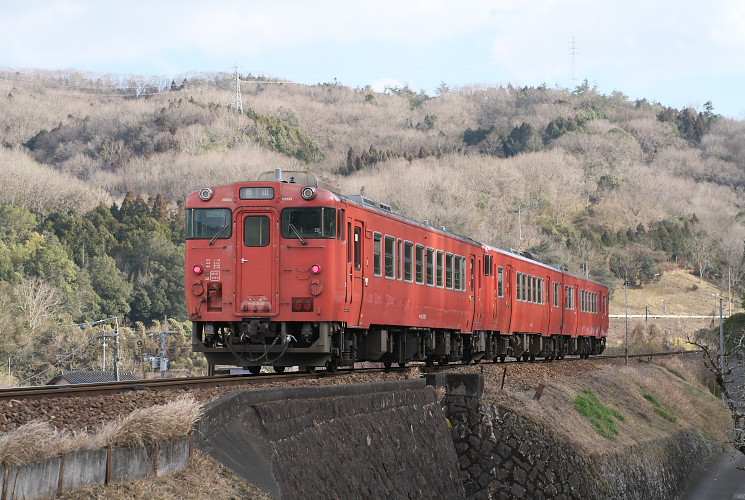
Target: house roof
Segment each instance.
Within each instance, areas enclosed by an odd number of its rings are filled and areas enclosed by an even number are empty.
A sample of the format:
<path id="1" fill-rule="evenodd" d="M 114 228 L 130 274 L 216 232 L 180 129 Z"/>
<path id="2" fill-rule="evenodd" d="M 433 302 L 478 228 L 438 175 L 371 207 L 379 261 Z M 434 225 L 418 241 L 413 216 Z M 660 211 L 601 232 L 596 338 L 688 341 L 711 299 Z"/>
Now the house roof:
<path id="1" fill-rule="evenodd" d="M 111 382 L 116 381 L 115 373 L 110 371 L 76 370 L 78 371 L 68 371 L 56 376 L 49 381 L 46 385 L 60 385 L 79 384 L 94 383 Z M 127 372 L 120 372 L 119 377 L 120 381 L 130 381 L 139 379 L 134 374 Z"/>

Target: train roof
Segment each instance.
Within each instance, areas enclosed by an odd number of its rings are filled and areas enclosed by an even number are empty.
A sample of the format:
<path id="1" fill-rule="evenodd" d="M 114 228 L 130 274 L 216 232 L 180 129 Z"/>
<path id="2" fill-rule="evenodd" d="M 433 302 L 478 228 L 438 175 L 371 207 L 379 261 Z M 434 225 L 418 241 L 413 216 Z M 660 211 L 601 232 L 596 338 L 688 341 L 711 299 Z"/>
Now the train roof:
<path id="1" fill-rule="evenodd" d="M 394 212 L 389 204 L 382 203 L 360 194 L 348 195 L 340 194 L 341 189 L 339 184 L 334 180 L 319 176 L 311 172 L 297 171 L 284 171 L 276 169 L 272 172 L 265 172 L 258 177 L 257 181 L 268 181 L 294 183 L 323 189 L 331 192 L 341 200 L 357 205 L 384 215 L 428 230 L 435 231 L 466 243 L 481 247 L 485 249 L 539 265 L 539 266 L 558 271 L 566 275 L 602 286 L 608 286 L 602 283 L 569 271 L 563 268 L 539 261 L 535 255 L 530 252 L 511 249 L 501 249 L 477 241 L 471 238 L 448 231 L 443 225 L 439 228 L 429 225 L 427 220 L 419 221 Z"/>

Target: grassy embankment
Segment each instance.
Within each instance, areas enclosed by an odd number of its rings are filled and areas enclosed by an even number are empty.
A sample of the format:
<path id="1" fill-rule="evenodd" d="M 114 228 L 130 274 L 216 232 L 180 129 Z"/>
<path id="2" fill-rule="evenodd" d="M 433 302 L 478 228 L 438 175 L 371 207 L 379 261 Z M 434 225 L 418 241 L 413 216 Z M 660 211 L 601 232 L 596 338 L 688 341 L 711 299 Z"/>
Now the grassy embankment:
<path id="1" fill-rule="evenodd" d="M 671 350 L 690 349 L 694 347 L 687 343 L 699 329 L 716 327 L 719 323 L 719 293 L 724 299 L 724 309 L 728 308 L 727 291 L 719 289 L 715 284 L 699 278 L 685 271 L 676 271 L 662 276 L 658 282 L 628 289 L 628 315 L 644 315 L 648 313 L 651 318 L 629 318 L 628 324 L 629 340 L 629 354 L 655 352 L 667 349 Z M 619 354 L 624 352 L 626 337 L 626 321 L 624 317 L 617 319 L 611 319 L 608 340 L 608 353 Z M 626 312 L 626 293 L 622 287 L 614 291 L 610 306 L 610 314 L 624 316 Z M 707 319 L 653 318 L 651 316 L 662 314 L 684 316 L 715 316 Z M 742 312 L 739 301 L 733 296 L 733 313 Z"/>

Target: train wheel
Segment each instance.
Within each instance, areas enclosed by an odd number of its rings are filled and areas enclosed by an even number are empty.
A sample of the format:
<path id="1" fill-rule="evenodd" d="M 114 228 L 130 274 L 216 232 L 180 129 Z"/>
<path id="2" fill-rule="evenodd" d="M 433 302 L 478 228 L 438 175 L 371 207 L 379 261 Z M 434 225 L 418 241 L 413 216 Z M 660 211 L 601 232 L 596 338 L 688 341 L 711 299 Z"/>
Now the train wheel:
<path id="1" fill-rule="evenodd" d="M 499 361 L 503 363 L 504 363 L 506 359 L 506 355 L 505 354 L 501 354 L 499 357 Z"/>
<path id="2" fill-rule="evenodd" d="M 335 360 L 329 360 L 326 364 L 326 370 L 329 372 L 333 373 L 337 371 L 338 369 L 338 362 Z"/>
<path id="3" fill-rule="evenodd" d="M 243 368 L 248 371 L 250 375 L 257 375 L 259 374 L 261 370 L 261 366 L 247 366 Z"/>
<path id="4" fill-rule="evenodd" d="M 392 362 L 388 361 L 387 361 L 383 363 L 385 370 L 390 370 L 392 366 Z"/>
<path id="5" fill-rule="evenodd" d="M 314 366 L 305 366 L 305 370 L 307 374 L 308 373 L 312 374 L 316 372 L 316 367 Z"/>
<path id="6" fill-rule="evenodd" d="M 404 368 L 406 366 L 406 362 L 398 362 L 398 365 L 400 368 Z"/>
<path id="7" fill-rule="evenodd" d="M 441 366 L 445 366 L 449 363 L 448 362 L 446 358 L 440 358 L 439 361 L 439 365 Z"/>
<path id="8" fill-rule="evenodd" d="M 425 366 L 428 367 L 433 367 L 434 363 L 434 361 L 432 358 L 428 357 L 427 357 L 425 361 Z"/>
<path id="9" fill-rule="evenodd" d="M 276 373 L 280 374 L 285 372 L 286 367 L 282 366 L 275 366 L 273 367 L 275 372 Z"/>

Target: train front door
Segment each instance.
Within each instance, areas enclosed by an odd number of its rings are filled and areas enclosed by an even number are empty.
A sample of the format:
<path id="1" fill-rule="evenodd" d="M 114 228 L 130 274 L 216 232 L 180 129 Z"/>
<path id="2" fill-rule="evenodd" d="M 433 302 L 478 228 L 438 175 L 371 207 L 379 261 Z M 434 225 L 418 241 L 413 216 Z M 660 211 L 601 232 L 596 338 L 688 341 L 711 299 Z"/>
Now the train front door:
<path id="1" fill-rule="evenodd" d="M 235 312 L 242 315 L 253 314 L 261 316 L 277 315 L 279 309 L 279 299 L 277 291 L 279 262 L 278 260 L 279 238 L 276 212 L 269 210 L 257 210 L 259 211 L 241 212 L 237 215 L 236 287 Z"/>

